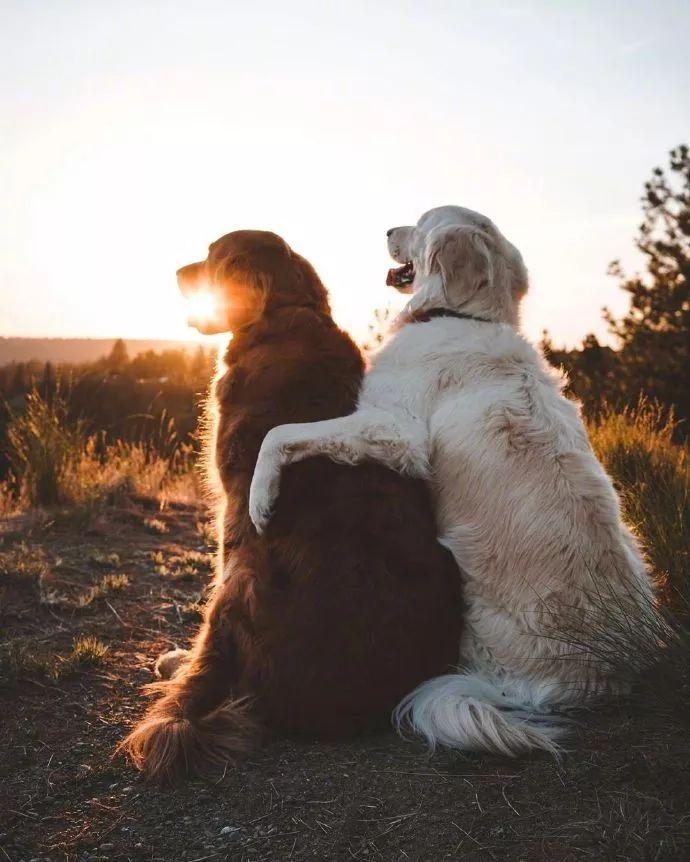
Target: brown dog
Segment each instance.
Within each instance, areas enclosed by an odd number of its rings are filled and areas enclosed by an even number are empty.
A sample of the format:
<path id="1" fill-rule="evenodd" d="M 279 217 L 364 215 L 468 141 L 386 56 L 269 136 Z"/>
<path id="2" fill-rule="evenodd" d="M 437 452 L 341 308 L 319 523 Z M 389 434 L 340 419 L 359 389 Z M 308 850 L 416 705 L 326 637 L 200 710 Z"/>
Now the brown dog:
<path id="1" fill-rule="evenodd" d="M 160 696 L 122 745 L 138 768 L 155 778 L 207 773 L 246 749 L 259 722 L 292 733 L 334 737 L 385 724 L 398 701 L 419 683 L 445 671 L 457 662 L 460 633 L 460 576 L 450 554 L 437 543 L 435 523 L 425 485 L 372 463 L 352 468 L 318 457 L 285 470 L 279 504 L 265 536 L 258 537 L 247 514 L 248 492 L 260 444 L 268 430 L 283 423 L 308 422 L 348 414 L 355 408 L 364 367 L 357 347 L 332 321 L 325 289 L 311 266 L 274 233 L 238 230 L 212 243 L 206 260 L 183 268 L 177 275 L 182 291 L 189 294 L 204 288 L 214 291 L 217 309 L 214 321 L 197 324 L 206 331 L 233 331 L 215 388 L 214 420 L 215 464 L 225 495 L 219 575 L 192 650 L 173 678 L 155 685 Z"/>

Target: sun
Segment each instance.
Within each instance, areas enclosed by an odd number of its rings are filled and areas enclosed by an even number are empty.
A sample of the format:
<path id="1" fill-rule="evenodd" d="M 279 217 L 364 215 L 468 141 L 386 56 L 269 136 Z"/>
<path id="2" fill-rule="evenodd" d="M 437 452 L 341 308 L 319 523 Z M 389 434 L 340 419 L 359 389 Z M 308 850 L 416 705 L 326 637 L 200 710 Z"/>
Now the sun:
<path id="1" fill-rule="evenodd" d="M 186 298 L 187 315 L 190 323 L 208 322 L 214 320 L 218 315 L 219 309 L 217 299 L 215 295 L 209 291 L 201 289 Z"/>

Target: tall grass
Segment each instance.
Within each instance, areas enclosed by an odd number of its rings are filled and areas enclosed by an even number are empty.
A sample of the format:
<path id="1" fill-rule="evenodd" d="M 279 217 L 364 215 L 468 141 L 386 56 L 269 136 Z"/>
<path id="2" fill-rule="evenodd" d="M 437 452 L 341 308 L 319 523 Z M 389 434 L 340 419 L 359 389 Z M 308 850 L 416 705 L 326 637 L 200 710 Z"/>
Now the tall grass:
<path id="1" fill-rule="evenodd" d="M 81 505 L 123 496 L 190 501 L 200 495 L 197 471 L 193 469 L 195 454 L 191 446 L 178 440 L 173 421 L 164 416 L 155 432 L 144 441 L 106 443 L 103 434 L 90 434 L 83 421 L 70 419 L 68 395 L 59 389 L 48 399 L 35 389 L 28 393 L 24 412 L 12 415 L 7 431 L 15 494 L 26 506 Z M 618 412 L 606 408 L 588 427 L 593 447 L 619 489 L 626 517 L 644 543 L 652 568 L 659 577 L 667 580 L 671 592 L 688 602 L 690 595 L 690 459 L 687 446 L 675 443 L 673 418 L 643 401 L 637 409 Z M 7 483 L 0 490 L 0 509 L 9 507 Z"/>
<path id="2" fill-rule="evenodd" d="M 677 610 L 686 611 L 690 597 L 690 460 L 688 446 L 674 442 L 675 423 L 672 416 L 660 408 L 642 401 L 637 408 L 616 412 L 606 408 L 588 428 L 593 447 L 619 490 L 626 519 L 643 542 L 653 571 L 659 580 L 666 583 L 666 597 Z"/>
<path id="3" fill-rule="evenodd" d="M 10 461 L 14 482 L 14 497 L 22 506 L 80 506 L 127 497 L 132 497 L 189 502 L 198 496 L 198 485 L 193 465 L 195 455 L 192 446 L 177 440 L 173 419 L 164 416 L 154 434 L 149 439 L 138 442 L 117 441 L 107 444 L 103 434 L 90 434 L 84 421 L 70 419 L 68 398 L 60 388 L 48 398 L 35 389 L 28 392 L 24 412 L 11 415 L 7 431 Z M 7 485 L 3 493 L 3 501 L 7 498 Z"/>
<path id="4" fill-rule="evenodd" d="M 11 466 L 19 484 L 19 496 L 30 505 L 53 505 L 62 502 L 64 482 L 79 460 L 86 444 L 86 438 L 83 422 L 68 422 L 68 404 L 61 392 L 57 391 L 52 399 L 45 399 L 36 388 L 27 393 L 25 411 L 11 419 L 7 432 Z"/>

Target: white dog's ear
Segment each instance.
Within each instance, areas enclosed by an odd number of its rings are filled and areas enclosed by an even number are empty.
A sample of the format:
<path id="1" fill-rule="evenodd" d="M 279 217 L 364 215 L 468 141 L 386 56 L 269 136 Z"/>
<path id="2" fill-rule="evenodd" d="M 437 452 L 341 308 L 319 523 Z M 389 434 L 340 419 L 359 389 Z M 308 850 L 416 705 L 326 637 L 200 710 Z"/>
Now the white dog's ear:
<path id="1" fill-rule="evenodd" d="M 493 257 L 489 247 L 490 239 L 485 233 L 476 229 L 463 226 L 450 226 L 438 229 L 429 236 L 427 243 L 427 270 L 430 275 L 440 275 L 446 295 L 449 299 L 466 301 L 493 283 Z"/>

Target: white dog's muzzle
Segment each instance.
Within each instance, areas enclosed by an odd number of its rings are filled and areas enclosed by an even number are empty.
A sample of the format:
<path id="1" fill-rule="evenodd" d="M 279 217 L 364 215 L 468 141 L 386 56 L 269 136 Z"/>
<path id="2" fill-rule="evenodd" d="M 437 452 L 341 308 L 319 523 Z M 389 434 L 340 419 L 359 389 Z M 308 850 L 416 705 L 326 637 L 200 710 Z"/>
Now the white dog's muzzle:
<path id="1" fill-rule="evenodd" d="M 387 231 L 388 245 L 388 251 L 393 260 L 403 265 L 399 267 L 389 269 L 385 283 L 404 293 L 410 293 L 414 279 L 415 273 L 413 259 L 412 239 L 415 228 L 411 226 L 394 227 Z"/>

